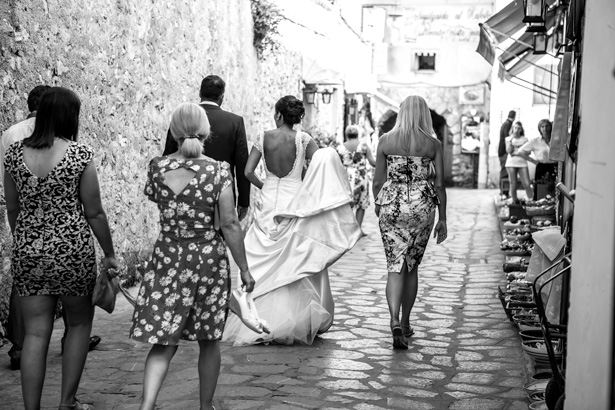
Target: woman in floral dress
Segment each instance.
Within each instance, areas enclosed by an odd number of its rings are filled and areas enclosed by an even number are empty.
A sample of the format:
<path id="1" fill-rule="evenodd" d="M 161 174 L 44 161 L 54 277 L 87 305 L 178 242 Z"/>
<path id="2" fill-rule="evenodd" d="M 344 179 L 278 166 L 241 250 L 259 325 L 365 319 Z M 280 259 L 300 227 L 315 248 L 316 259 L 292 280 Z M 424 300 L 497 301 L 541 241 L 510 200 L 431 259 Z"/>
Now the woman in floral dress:
<path id="1" fill-rule="evenodd" d="M 393 347 L 399 349 L 408 349 L 407 339 L 415 332 L 410 325 L 410 315 L 418 289 L 418 266 L 422 259 L 434 223 L 436 206 L 438 210 L 438 222 L 433 230 L 439 244 L 446 238 L 446 194 L 444 186 L 442 154 L 442 144 L 435 138 L 429 109 L 424 99 L 417 96 L 411 96 L 402 102 L 395 126 L 392 130 L 381 138 L 378 147 L 373 192 L 376 199 L 376 213 L 379 217 L 379 224 L 387 260 L 388 278 L 386 288 L 386 293 L 391 319 L 390 325 L 393 337 Z M 435 169 L 435 188 L 432 182 L 432 169 Z"/>
<path id="2" fill-rule="evenodd" d="M 254 282 L 247 266 L 242 233 L 235 211 L 230 168 L 226 162 L 219 162 L 203 155 L 203 141 L 209 134 L 210 127 L 204 110 L 196 104 L 185 103 L 178 106 L 172 114 L 171 132 L 180 149 L 172 155 L 154 158 L 150 163 L 145 195 L 159 206 L 161 229 L 139 291 L 130 334 L 133 339 L 153 344 L 146 362 L 141 410 L 154 409 L 156 399 L 172 358 L 177 350 L 180 339 L 198 341 L 200 350 L 199 363 L 201 410 L 213 409 L 212 402 L 220 367 L 220 342 L 227 317 L 230 292 L 229 263 L 226 251 L 228 245 L 240 269 L 241 279 L 248 293 L 253 290 Z M 215 228 L 215 210 L 218 206 L 221 231 Z"/>
<path id="3" fill-rule="evenodd" d="M 337 148 L 341 160 L 348 174 L 350 185 L 352 190 L 353 200 L 352 206 L 356 209 L 356 219 L 361 227 L 365 212 L 369 205 L 369 183 L 366 162 L 369 161 L 370 165 L 375 166 L 376 162 L 369 145 L 365 142 L 359 142 L 359 138 L 360 128 L 355 125 L 349 125 L 346 129 L 345 134 L 348 140 Z"/>

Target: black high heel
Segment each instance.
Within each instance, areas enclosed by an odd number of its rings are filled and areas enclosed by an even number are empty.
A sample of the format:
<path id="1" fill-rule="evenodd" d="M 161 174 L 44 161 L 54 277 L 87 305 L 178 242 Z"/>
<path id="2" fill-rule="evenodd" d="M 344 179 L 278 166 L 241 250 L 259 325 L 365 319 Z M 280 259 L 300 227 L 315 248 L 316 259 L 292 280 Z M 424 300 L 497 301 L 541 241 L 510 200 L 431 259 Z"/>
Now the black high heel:
<path id="1" fill-rule="evenodd" d="M 408 345 L 403 334 L 402 328 L 397 319 L 391 319 L 391 329 L 393 337 L 393 349 L 408 349 Z"/>
<path id="2" fill-rule="evenodd" d="M 413 328 L 409 325 L 401 325 L 403 336 L 407 339 L 414 335 L 415 332 Z"/>

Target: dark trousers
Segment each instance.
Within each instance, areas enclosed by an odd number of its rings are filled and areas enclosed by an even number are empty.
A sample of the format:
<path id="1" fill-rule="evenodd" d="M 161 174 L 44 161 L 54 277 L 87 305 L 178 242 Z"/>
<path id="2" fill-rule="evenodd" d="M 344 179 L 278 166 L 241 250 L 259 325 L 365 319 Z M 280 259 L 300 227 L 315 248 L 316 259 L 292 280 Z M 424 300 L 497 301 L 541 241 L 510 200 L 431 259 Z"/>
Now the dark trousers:
<path id="1" fill-rule="evenodd" d="M 508 178 L 508 173 L 506 169 L 505 165 L 508 155 L 509 154 L 505 154 L 505 155 L 499 157 L 501 167 L 500 174 L 500 182 Z M 500 183 L 500 194 L 508 196 L 509 193 L 508 190 L 504 190 L 502 189 L 503 185 Z"/>

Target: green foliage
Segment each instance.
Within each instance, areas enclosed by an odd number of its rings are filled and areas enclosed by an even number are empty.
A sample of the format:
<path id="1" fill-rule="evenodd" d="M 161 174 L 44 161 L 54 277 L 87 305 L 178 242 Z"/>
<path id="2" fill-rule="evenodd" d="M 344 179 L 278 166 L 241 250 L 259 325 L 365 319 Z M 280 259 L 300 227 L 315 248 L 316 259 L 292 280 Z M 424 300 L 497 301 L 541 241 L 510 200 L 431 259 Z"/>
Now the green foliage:
<path id="1" fill-rule="evenodd" d="M 251 0 L 251 4 L 252 16 L 254 24 L 254 35 L 253 44 L 257 52 L 259 59 L 264 59 L 270 53 L 277 51 L 279 47 L 279 43 L 277 37 L 279 34 L 278 29 L 278 25 L 282 18 L 280 10 L 269 0 Z"/>

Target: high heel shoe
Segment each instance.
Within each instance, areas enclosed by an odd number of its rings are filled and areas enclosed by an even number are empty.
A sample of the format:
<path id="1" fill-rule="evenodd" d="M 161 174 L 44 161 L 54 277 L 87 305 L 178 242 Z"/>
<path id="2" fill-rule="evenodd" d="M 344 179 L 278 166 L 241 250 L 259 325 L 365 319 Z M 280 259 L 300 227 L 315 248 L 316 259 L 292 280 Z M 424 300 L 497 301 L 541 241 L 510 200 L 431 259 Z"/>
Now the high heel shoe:
<path id="1" fill-rule="evenodd" d="M 403 336 L 407 339 L 414 335 L 415 332 L 413 328 L 409 325 L 401 325 Z"/>
<path id="2" fill-rule="evenodd" d="M 266 321 L 260 319 L 256 310 L 251 294 L 241 289 L 236 289 L 232 291 L 229 306 L 230 310 L 237 315 L 240 319 L 248 328 L 257 333 L 270 333 L 269 327 Z"/>
<path id="3" fill-rule="evenodd" d="M 391 319 L 391 328 L 393 339 L 393 349 L 408 349 L 408 345 L 403 334 L 402 328 L 399 323 L 399 320 L 395 319 Z"/>

